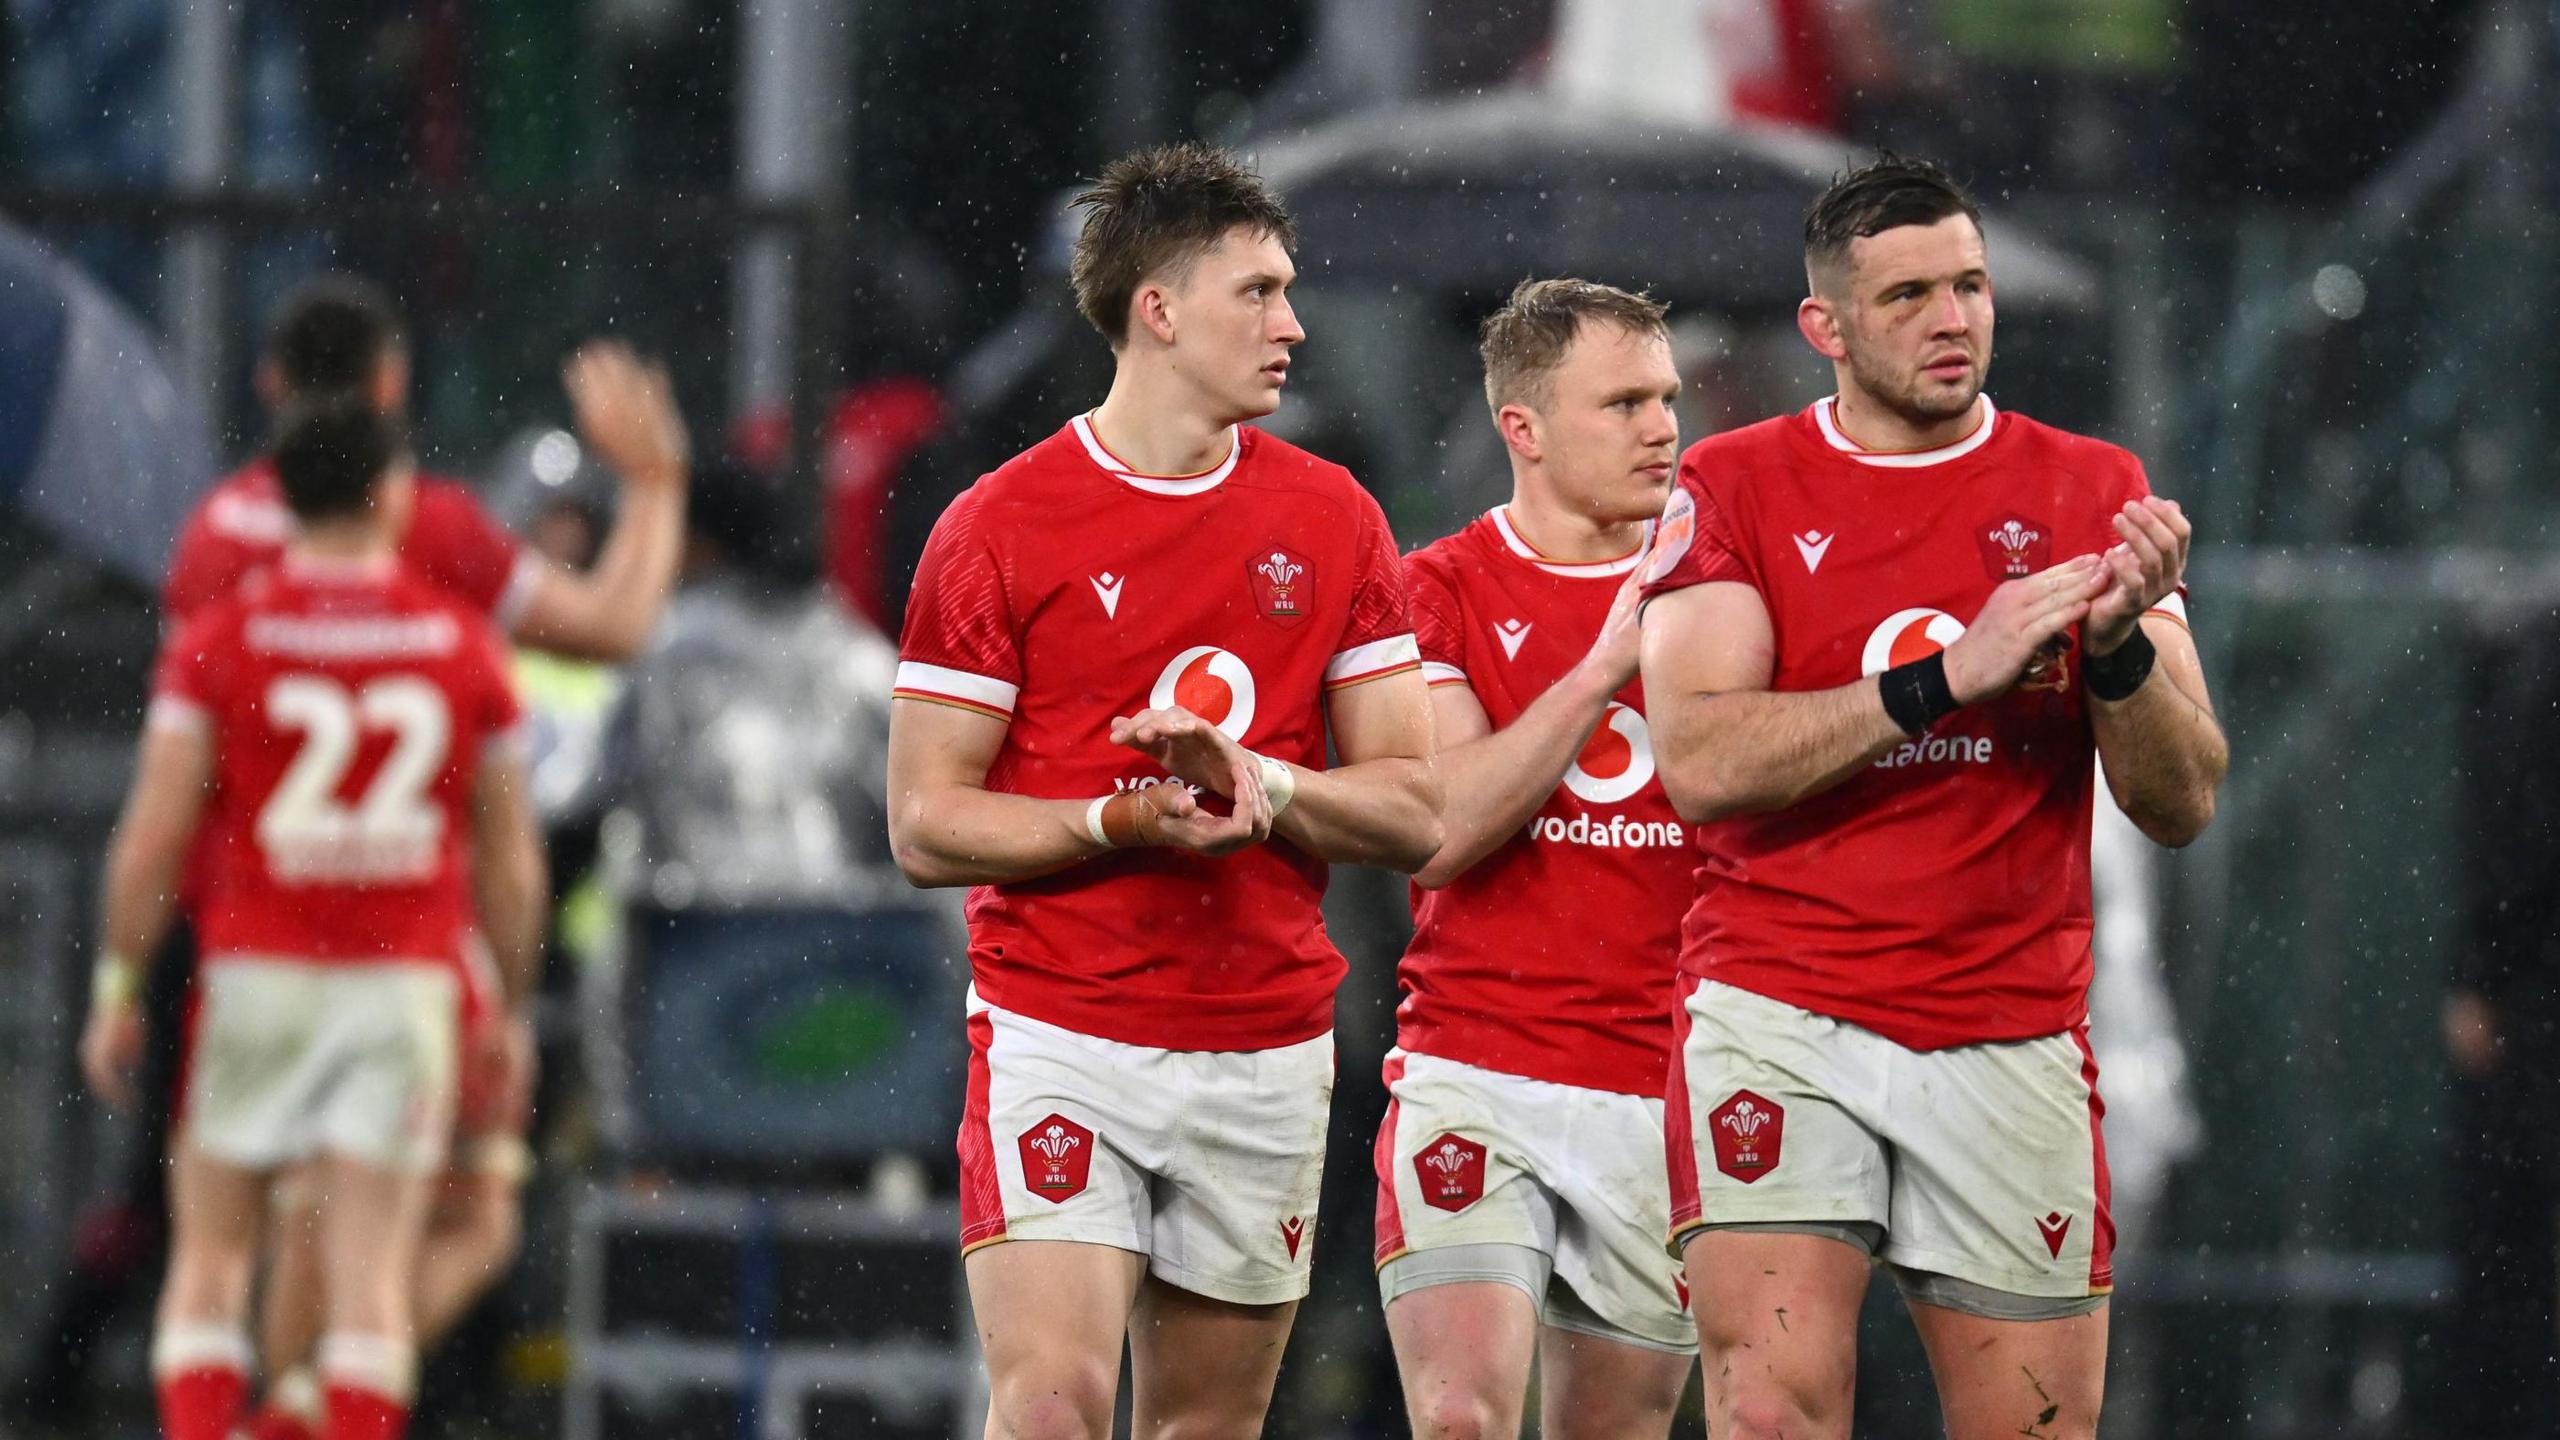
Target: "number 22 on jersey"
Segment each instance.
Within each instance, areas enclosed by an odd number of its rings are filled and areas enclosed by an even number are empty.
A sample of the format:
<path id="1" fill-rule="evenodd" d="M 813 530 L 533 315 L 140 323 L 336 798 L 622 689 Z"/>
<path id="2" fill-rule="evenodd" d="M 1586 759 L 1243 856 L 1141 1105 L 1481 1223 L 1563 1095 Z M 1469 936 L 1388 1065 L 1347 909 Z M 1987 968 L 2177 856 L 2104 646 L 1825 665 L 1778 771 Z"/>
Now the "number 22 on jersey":
<path id="1" fill-rule="evenodd" d="M 272 877 L 283 883 L 378 885 L 420 882 L 435 874 L 443 843 L 446 818 L 427 794 L 445 767 L 453 727 L 448 703 L 436 685 L 417 675 L 395 674 L 372 679 L 353 691 L 333 679 L 305 674 L 276 676 L 265 693 L 264 713 L 271 728 L 300 733 L 301 746 L 256 818 L 255 835 Z M 389 732 L 392 745 L 361 796 L 350 805 L 341 793 L 365 732 Z"/>

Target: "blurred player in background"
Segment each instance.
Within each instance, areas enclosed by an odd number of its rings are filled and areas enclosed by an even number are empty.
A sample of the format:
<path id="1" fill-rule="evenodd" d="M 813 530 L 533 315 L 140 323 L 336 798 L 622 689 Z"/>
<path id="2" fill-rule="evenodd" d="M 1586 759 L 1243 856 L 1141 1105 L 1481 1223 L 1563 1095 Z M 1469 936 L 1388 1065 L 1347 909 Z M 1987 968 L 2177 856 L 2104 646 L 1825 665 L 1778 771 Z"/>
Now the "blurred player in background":
<path id="1" fill-rule="evenodd" d="M 135 957 L 152 954 L 169 923 L 182 866 L 197 862 L 203 969 L 191 1060 L 173 1142 L 172 1243 L 151 1358 L 169 1440 L 228 1440 L 245 1404 L 251 1361 L 247 1314 L 269 1183 L 285 1168 L 314 1162 L 327 1320 L 317 1355 L 331 1440 L 392 1440 L 404 1431 L 416 1370 L 412 1287 L 431 1184 L 448 1143 L 458 1081 L 466 948 L 477 932 L 495 954 L 500 1003 L 513 1010 L 532 987 L 544 887 L 539 840 L 526 799 L 516 705 L 496 631 L 479 611 L 401 568 L 396 550 L 407 516 L 406 455 L 396 424 L 361 395 L 320 400 L 284 427 L 273 469 L 296 526 L 276 566 L 182 624 L 164 648 L 132 792 L 111 850 L 97 991 L 82 1045 L 83 1068 L 102 1095 L 128 1105 L 143 1032 L 133 1005 Z"/>
<path id="2" fill-rule="evenodd" d="M 410 569 L 492 618 L 515 642 L 554 653 L 609 660 L 630 659 L 645 646 L 673 579 L 681 547 L 688 446 L 666 375 L 615 342 L 598 342 L 581 349 L 563 372 L 582 438 L 622 480 L 616 521 L 589 571 L 570 570 L 525 547 L 494 520 L 465 486 L 446 478 L 417 475 L 410 519 L 396 539 L 400 558 Z M 257 368 L 256 389 L 271 415 L 340 390 L 360 393 L 383 413 L 405 424 L 411 373 L 405 330 L 386 295 L 355 277 L 332 275 L 302 285 L 280 308 Z M 204 602 L 228 597 L 243 578 L 273 563 L 294 529 L 269 460 L 261 457 L 219 482 L 191 514 L 177 541 L 163 595 L 164 612 L 173 627 Z"/>
<path id="3" fill-rule="evenodd" d="M 1243 424 L 1275 409 L 1301 330 L 1288 299 L 1294 226 L 1276 198 L 1225 152 L 1182 144 L 1121 159 L 1089 191 L 1072 273 L 1080 309 L 1112 345 L 1117 373 L 1105 401 L 965 491 L 935 526 L 907 608 L 890 742 L 891 833 L 900 867 L 919 885 L 971 885 L 971 1069 L 960 1144 L 967 1274 L 991 1384 L 991 1437 L 1107 1436 L 1125 1339 L 1133 1363 L 1135 1434 L 1259 1435 L 1297 1303 L 1307 1293 L 1333 1069 L 1331 1007 L 1343 966 L 1318 913 L 1328 861 L 1419 869 L 1441 845 L 1430 719 L 1394 543 L 1379 507 L 1346 471 Z"/>
<path id="4" fill-rule="evenodd" d="M 597 343 L 580 351 L 562 372 L 581 438 L 623 482 L 616 522 L 588 569 L 569 568 L 505 530 L 465 486 L 440 477 L 416 476 L 410 519 L 398 534 L 401 560 L 416 573 L 490 616 L 522 646 L 573 657 L 626 660 L 642 650 L 662 611 L 682 549 L 690 448 L 665 375 L 616 343 Z M 519 1245 L 521 1192 L 532 1166 L 528 1147 L 535 1044 L 529 1012 L 499 1008 L 483 962 L 465 969 L 466 1057 L 449 1166 L 435 1190 L 415 1291 L 421 1348 L 432 1349 L 504 1275 Z M 386 297 L 359 279 L 330 275 L 302 286 L 282 307 L 258 369 L 257 390 L 274 413 L 338 392 L 359 394 L 395 420 L 405 412 L 410 377 L 405 334 Z M 312 1365 L 323 1324 L 322 1256 L 307 1176 L 276 1190 L 273 1264 L 262 1293 L 258 1348 L 267 1390 L 255 1425 L 261 1440 L 298 1440 L 320 1419 L 320 1389 Z M 180 542 L 164 599 L 171 620 L 268 563 L 278 497 L 271 463 L 261 459 L 226 479 L 198 508 Z"/>
<path id="5" fill-rule="evenodd" d="M 579 351 L 562 374 L 584 443 L 622 479 L 618 518 L 592 568 L 575 572 L 522 547 L 459 482 L 405 471 L 392 482 L 405 518 L 395 530 L 400 561 L 414 573 L 492 617 L 524 643 L 575 656 L 620 660 L 637 652 L 656 623 L 680 555 L 690 447 L 665 374 L 616 344 L 596 344 Z M 421 1258 L 422 1333 L 431 1346 L 503 1274 L 517 1247 L 533 1044 L 527 1016 L 502 1014 L 474 984 L 460 1136 Z M 358 278 L 335 274 L 304 284 L 281 305 L 262 352 L 255 382 L 272 415 L 335 393 L 356 394 L 397 423 L 406 410 L 410 374 L 404 329 L 385 295 Z M 221 482 L 202 500 L 179 536 L 163 596 L 168 629 L 275 565 L 295 528 L 269 459 L 260 458 Z M 265 1290 L 261 1351 L 282 1407 L 260 1418 L 261 1429 L 287 1438 L 317 1419 L 317 1391 L 306 1366 L 321 1317 L 315 1241 L 300 1184 L 279 1187 L 277 1268 Z M 141 1086 L 146 1123 L 128 1203 L 144 1227 L 158 1218 L 168 1108 L 176 1091 L 180 1019 L 195 955 L 184 902 L 160 963 L 152 966 L 143 1006 L 153 1040 Z M 67 1287 L 56 1328 L 65 1338 L 38 1389 L 59 1395 L 121 1289 L 110 1266 Z"/>
<path id="6" fill-rule="evenodd" d="M 509 533 L 459 482 L 420 474 L 398 544 L 403 565 L 490 616 L 522 646 L 568 656 L 622 661 L 642 650 L 663 609 L 682 547 L 690 447 L 666 375 L 617 343 L 596 343 L 576 354 L 562 372 L 583 442 L 622 480 L 616 521 L 588 569 L 566 567 Z M 528 1175 L 534 1045 L 529 1013 L 506 1014 L 495 1006 L 481 966 L 466 971 L 466 1065 L 450 1169 L 437 1188 L 418 1276 L 419 1335 L 430 1350 L 506 1272 L 520 1243 L 520 1192 Z M 274 412 L 332 393 L 355 393 L 395 419 L 405 411 L 410 376 L 405 334 L 386 297 L 353 277 L 328 276 L 302 286 L 282 307 L 258 369 L 257 389 Z M 306 1184 L 292 1183 L 277 1190 L 274 1265 L 263 1293 L 259 1348 L 269 1392 L 256 1426 L 264 1440 L 295 1440 L 318 1420 L 318 1388 L 310 1366 L 322 1321 L 319 1247 Z M 271 562 L 275 535 L 290 532 L 290 516 L 280 515 L 272 464 L 260 459 L 229 477 L 198 507 L 179 543 L 163 603 L 172 620 Z"/>
<path id="7" fill-rule="evenodd" d="M 1660 1166 L 1675 954 L 1692 864 L 1687 832 L 1656 782 L 1637 666 L 1634 574 L 1672 481 L 1680 384 L 1659 302 L 1607 286 L 1562 279 L 1524 282 L 1481 329 L 1486 398 L 1511 460 L 1512 499 L 1406 561 L 1440 752 L 1446 837 L 1415 889 L 1415 935 L 1402 962 L 1398 1044 L 1385 1063 L 1391 1101 L 1377 1142 L 1379 1283 L 1416 1436 L 1517 1436 L 1533 1360 L 1541 1370 L 1542 1434 L 1555 1438 L 1666 1436 L 1697 1349 L 1674 1264 L 1664 1254 L 1671 1200 Z"/>
<path id="8" fill-rule="evenodd" d="M 1684 816 L 1701 822 L 1699 892 L 1684 926 L 1670 1129 L 1675 1215 L 1700 1332 L 1711 1431 L 1723 1437 L 1842 1437 L 1850 1424 L 1857 1317 L 1873 1261 L 1893 1272 L 1929 1353 L 1951 1437 L 2093 1436 L 2102 1397 L 2112 1243 L 2096 1064 L 2086 1042 L 2093 747 L 2123 812 L 2157 843 L 2188 844 L 2208 823 L 2228 755 L 2183 618 L 2189 523 L 2124 450 L 1997 411 L 1981 391 L 1992 348 L 1992 288 L 1975 204 L 1934 165 L 1889 157 L 1837 179 L 1808 214 L 1802 333 L 1833 364 L 1838 392 L 1802 412 L 1703 440 L 1686 453 L 1648 563 L 1641 662 L 1664 786 Z"/>

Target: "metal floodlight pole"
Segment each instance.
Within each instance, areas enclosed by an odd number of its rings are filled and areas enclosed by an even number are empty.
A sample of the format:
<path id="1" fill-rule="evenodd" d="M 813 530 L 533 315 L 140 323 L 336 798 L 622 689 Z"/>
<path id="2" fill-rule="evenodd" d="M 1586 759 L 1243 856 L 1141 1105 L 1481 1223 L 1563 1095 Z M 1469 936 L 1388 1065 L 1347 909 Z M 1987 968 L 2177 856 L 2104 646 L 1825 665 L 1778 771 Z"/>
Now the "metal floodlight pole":
<path id="1" fill-rule="evenodd" d="M 236 152 L 236 72 L 241 9 L 238 0 L 175 0 L 170 9 L 168 106 L 172 136 L 169 187 L 184 197 L 210 197 L 226 185 Z M 176 232 L 169 242 L 163 278 L 161 322 L 180 381 L 217 417 L 225 367 L 224 322 L 229 243 L 218 226 L 195 222 Z"/>
<path id="2" fill-rule="evenodd" d="M 1098 119 L 1111 154 L 1119 155 L 1174 138 L 1180 123 L 1172 116 L 1167 76 L 1172 52 L 1169 9 L 1162 0 L 1106 0 L 1096 17 L 1101 44 L 1100 63 L 1110 82 L 1104 88 L 1108 98 Z"/>
<path id="3" fill-rule="evenodd" d="M 739 194 L 744 201 L 802 206 L 802 220 L 767 225 L 741 246 L 733 271 L 730 407 L 733 416 L 786 403 L 794 394 L 794 304 L 796 261 L 805 253 L 809 218 L 846 190 L 852 31 L 861 6 L 832 0 L 747 0 L 741 15 L 739 98 Z"/>
<path id="4" fill-rule="evenodd" d="M 1421 91 L 1421 31 L 1424 21 L 1422 0 L 1322 0 L 1317 14 L 1316 35 L 1322 63 L 1339 67 L 1335 72 L 1345 85 L 1340 98 L 1347 102 L 1384 103 L 1412 98 Z"/>

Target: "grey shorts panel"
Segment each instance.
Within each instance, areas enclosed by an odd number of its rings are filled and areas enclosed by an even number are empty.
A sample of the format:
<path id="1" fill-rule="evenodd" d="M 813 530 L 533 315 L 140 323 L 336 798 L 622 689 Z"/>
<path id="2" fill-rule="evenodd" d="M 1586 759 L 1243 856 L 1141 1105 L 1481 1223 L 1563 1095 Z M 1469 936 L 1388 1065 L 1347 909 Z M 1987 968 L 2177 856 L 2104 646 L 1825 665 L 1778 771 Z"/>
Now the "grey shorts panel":
<path id="1" fill-rule="evenodd" d="M 1475 1243 L 1407 1251 L 1378 1268 L 1382 1306 L 1414 1291 L 1449 1284 L 1491 1282 L 1509 1284 L 1521 1290 L 1540 1311 L 1545 1310 L 1553 1265 L 1552 1257 L 1532 1247 L 1500 1243 Z"/>
<path id="2" fill-rule="evenodd" d="M 1546 1326 L 1659 1353 L 1693 1357 L 1698 1352 L 1694 1339 L 1686 1343 L 1668 1344 L 1636 1334 L 1609 1322 L 1586 1305 L 1567 1283 L 1557 1279 L 1548 1290 L 1542 1323 Z"/>
<path id="3" fill-rule="evenodd" d="M 1829 1239 L 1851 1246 L 1872 1260 L 1883 1246 L 1884 1228 L 1877 1223 L 1860 1221 L 1780 1221 L 1760 1222 L 1707 1223 L 1692 1227 L 1683 1237 L 1684 1248 L 1687 1239 L 1711 1231 L 1742 1233 L 1800 1234 Z"/>
<path id="4" fill-rule="evenodd" d="M 2065 1319 L 2091 1313 L 2108 1300 L 2108 1294 L 2056 1297 L 2020 1295 L 1959 1278 L 1900 1266 L 1887 1266 L 1907 1303 L 1931 1305 L 1993 1320 L 2026 1322 Z"/>

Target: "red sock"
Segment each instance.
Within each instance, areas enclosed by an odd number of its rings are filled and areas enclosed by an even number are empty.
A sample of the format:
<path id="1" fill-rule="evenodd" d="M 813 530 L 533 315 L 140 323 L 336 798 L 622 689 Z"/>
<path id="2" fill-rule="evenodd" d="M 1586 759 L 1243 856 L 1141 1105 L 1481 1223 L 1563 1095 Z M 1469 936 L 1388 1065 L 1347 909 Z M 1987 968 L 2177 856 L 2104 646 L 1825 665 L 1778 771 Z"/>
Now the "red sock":
<path id="1" fill-rule="evenodd" d="M 322 1440 L 318 1430 L 304 1417 L 270 1403 L 260 1408 L 252 1417 L 247 1427 L 248 1440 Z"/>
<path id="2" fill-rule="evenodd" d="M 408 1405 L 376 1390 L 330 1381 L 325 1385 L 326 1440 L 403 1440 L 409 1417 Z"/>
<path id="3" fill-rule="evenodd" d="M 200 1364 L 162 1374 L 155 1383 L 163 1432 L 168 1440 L 228 1440 L 247 1398 L 247 1378 L 242 1368 L 218 1364 Z"/>
<path id="4" fill-rule="evenodd" d="M 296 1364 L 269 1378 L 264 1398 L 247 1426 L 247 1440 L 321 1440 L 321 1429 L 324 1422 L 324 1399 L 317 1375 L 310 1367 Z"/>

